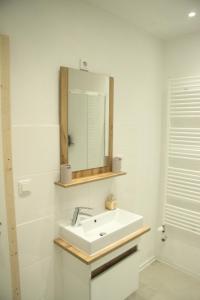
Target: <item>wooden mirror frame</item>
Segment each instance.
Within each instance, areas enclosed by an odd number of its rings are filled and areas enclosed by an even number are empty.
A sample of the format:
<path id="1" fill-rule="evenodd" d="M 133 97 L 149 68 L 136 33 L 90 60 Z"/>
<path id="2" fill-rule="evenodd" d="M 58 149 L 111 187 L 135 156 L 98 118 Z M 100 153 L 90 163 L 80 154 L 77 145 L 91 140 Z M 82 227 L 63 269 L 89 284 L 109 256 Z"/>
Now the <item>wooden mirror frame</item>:
<path id="1" fill-rule="evenodd" d="M 67 144 L 68 138 L 68 118 L 67 120 L 68 112 L 68 86 L 69 68 L 61 66 L 60 68 L 59 85 L 59 105 L 60 127 L 60 164 L 64 164 L 68 163 L 68 142 Z M 108 155 L 108 161 L 106 166 L 96 168 L 88 169 L 77 171 L 73 171 L 72 175 L 73 179 L 83 177 L 109 172 L 112 172 L 112 168 L 113 146 L 113 113 L 114 91 L 114 78 L 109 76 L 109 132 Z"/>

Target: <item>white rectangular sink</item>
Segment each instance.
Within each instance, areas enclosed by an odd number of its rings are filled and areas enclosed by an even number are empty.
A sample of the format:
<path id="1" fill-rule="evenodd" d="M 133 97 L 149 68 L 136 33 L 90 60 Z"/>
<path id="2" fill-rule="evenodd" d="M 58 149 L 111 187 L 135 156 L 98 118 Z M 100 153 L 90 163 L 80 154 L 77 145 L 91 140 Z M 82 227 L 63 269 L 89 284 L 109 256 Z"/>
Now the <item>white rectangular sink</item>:
<path id="1" fill-rule="evenodd" d="M 67 226 L 63 224 L 60 224 L 60 236 L 67 241 L 72 244 L 76 247 L 91 255 L 105 247 L 119 240 L 127 235 L 132 233 L 143 226 L 143 217 L 128 211 L 117 208 L 117 209 L 111 211 L 107 211 L 83 221 L 77 226 Z"/>

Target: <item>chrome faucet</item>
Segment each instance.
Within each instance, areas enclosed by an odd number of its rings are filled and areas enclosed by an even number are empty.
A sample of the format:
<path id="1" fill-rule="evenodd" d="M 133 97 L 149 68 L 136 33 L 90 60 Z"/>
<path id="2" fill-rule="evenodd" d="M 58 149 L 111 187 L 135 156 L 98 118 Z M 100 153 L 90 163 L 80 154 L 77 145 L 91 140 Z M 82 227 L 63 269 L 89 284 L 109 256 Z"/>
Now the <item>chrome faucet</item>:
<path id="1" fill-rule="evenodd" d="M 92 215 L 86 212 L 82 212 L 82 210 L 92 210 L 92 208 L 88 207 L 75 207 L 75 210 L 74 211 L 72 220 L 71 225 L 74 226 L 77 224 L 78 216 L 81 215 L 91 216 L 89 217 L 93 216 Z"/>

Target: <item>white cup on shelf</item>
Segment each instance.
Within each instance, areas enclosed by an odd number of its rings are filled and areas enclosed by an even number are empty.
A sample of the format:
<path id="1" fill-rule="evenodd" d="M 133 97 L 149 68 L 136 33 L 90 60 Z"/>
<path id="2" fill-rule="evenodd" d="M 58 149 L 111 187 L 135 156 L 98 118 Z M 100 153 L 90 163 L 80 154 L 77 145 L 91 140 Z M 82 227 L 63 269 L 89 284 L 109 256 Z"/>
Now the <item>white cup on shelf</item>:
<path id="1" fill-rule="evenodd" d="M 121 156 L 117 156 L 113 158 L 112 165 L 112 171 L 113 173 L 117 173 L 121 171 L 122 158 Z"/>
<path id="2" fill-rule="evenodd" d="M 72 180 L 72 172 L 71 165 L 69 164 L 62 164 L 60 167 L 60 179 L 61 183 L 66 184 L 70 183 Z"/>

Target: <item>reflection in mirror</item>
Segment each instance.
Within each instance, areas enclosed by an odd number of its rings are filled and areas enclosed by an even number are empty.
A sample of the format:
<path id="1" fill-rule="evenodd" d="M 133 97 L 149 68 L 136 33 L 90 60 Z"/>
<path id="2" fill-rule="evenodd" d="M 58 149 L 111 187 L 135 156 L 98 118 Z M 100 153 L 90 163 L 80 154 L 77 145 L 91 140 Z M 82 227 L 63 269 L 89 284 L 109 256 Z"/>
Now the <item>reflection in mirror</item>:
<path id="1" fill-rule="evenodd" d="M 68 71 L 68 117 L 67 115 L 68 123 L 67 125 L 68 129 L 67 139 L 68 153 L 68 163 L 70 163 L 73 171 L 83 170 L 97 168 L 106 166 L 108 162 L 109 150 L 109 76 L 101 75 L 69 68 Z"/>

